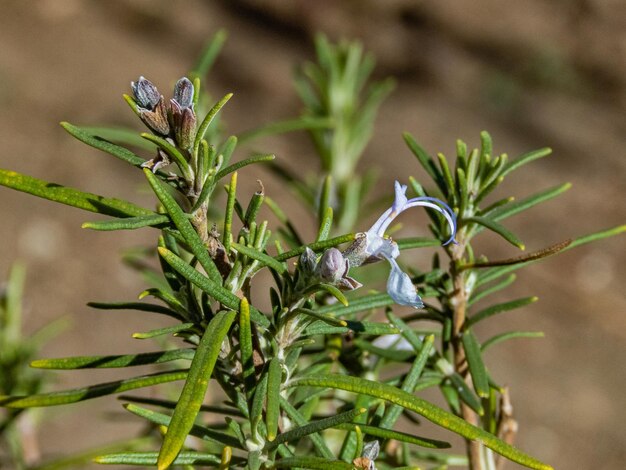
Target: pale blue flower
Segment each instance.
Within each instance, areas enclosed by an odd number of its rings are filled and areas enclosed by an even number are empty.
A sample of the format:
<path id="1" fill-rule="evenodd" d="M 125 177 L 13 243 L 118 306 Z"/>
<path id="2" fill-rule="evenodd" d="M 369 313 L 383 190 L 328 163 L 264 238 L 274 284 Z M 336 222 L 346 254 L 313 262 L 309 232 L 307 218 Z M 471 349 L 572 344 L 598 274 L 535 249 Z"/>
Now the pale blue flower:
<path id="1" fill-rule="evenodd" d="M 450 238 L 443 244 L 456 243 L 454 239 L 456 231 L 456 216 L 450 207 L 444 202 L 438 199 L 429 197 L 419 197 L 408 199 L 405 194 L 407 186 L 395 181 L 395 198 L 391 208 L 386 210 L 365 234 L 366 241 L 364 253 L 369 258 L 385 258 L 391 265 L 391 269 L 387 284 L 387 292 L 395 302 L 401 305 L 411 306 L 415 308 L 423 308 L 424 305 L 413 284 L 409 275 L 401 270 L 396 260 L 400 253 L 397 244 L 390 239 L 383 236 L 389 226 L 398 215 L 409 208 L 420 206 L 434 209 L 441 213 L 447 221 L 450 228 Z"/>

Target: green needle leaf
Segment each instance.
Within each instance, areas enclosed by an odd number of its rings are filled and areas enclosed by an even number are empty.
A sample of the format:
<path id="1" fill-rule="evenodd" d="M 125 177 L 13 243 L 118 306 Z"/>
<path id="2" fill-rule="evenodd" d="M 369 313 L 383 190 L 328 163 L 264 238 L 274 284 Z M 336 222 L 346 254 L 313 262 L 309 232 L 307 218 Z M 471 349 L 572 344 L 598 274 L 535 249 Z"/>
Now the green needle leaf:
<path id="1" fill-rule="evenodd" d="M 139 216 L 126 218 L 119 220 L 112 220 L 88 222 L 83 223 L 81 227 L 101 231 L 128 230 L 132 230 L 149 226 L 154 226 L 168 223 L 170 220 L 168 216 L 160 214 L 155 214 L 153 215 Z"/>
<path id="2" fill-rule="evenodd" d="M 159 470 L 166 469 L 173 463 L 184 444 L 186 438 L 193 425 L 204 399 L 210 378 L 221 349 L 222 343 L 235 317 L 235 311 L 221 311 L 210 321 L 198 346 L 190 367 L 186 381 L 166 433 L 159 453 L 158 464 Z"/>
<path id="3" fill-rule="evenodd" d="M 208 42 L 203 50 L 197 63 L 190 73 L 190 77 L 195 78 L 202 78 L 206 77 L 212 66 L 219 54 L 227 38 L 227 33 L 224 29 L 220 29 Z"/>
<path id="4" fill-rule="evenodd" d="M 206 276 L 196 270 L 175 254 L 163 247 L 159 247 L 158 250 L 163 259 L 176 271 L 195 285 L 211 296 L 220 303 L 233 310 L 238 310 L 240 301 L 238 297 L 226 289 L 214 282 Z M 268 319 L 256 309 L 251 307 L 251 317 L 253 321 L 261 326 L 267 327 L 270 324 Z"/>
<path id="5" fill-rule="evenodd" d="M 109 465 L 126 465 L 153 466 L 157 464 L 158 455 L 157 452 L 122 452 L 104 455 L 94 458 L 94 463 Z M 221 456 L 207 453 L 186 451 L 180 453 L 176 459 L 172 463 L 172 465 L 200 465 L 217 466 L 221 461 Z"/>
<path id="6" fill-rule="evenodd" d="M 231 245 L 235 250 L 244 255 L 255 260 L 259 261 L 262 265 L 267 266 L 279 273 L 283 274 L 287 271 L 287 267 L 282 263 L 278 261 L 274 258 L 251 247 L 246 246 L 238 243 L 232 242 Z"/>
<path id="7" fill-rule="evenodd" d="M 288 383 L 288 387 L 308 386 L 313 387 L 326 387 L 344 390 L 349 392 L 366 395 L 382 399 L 401 406 L 406 409 L 417 413 L 434 423 L 467 439 L 477 440 L 496 452 L 513 461 L 531 468 L 539 470 L 551 470 L 552 467 L 539 461 L 497 438 L 492 434 L 468 423 L 462 419 L 422 399 L 384 383 L 366 380 L 356 377 L 341 375 L 329 375 L 325 376 L 307 376 L 295 378 Z"/>
<path id="8" fill-rule="evenodd" d="M 545 333 L 537 331 L 536 332 L 530 331 L 510 331 L 512 332 L 507 332 L 496 335 L 484 342 L 481 346 L 482 353 L 492 346 L 499 343 L 510 339 L 519 338 L 543 338 Z"/>
<path id="9" fill-rule="evenodd" d="M 232 447 L 238 448 L 242 448 L 242 447 L 238 440 L 232 436 L 206 427 L 205 426 L 193 425 L 189 431 L 189 435 Z M 146 419 L 153 423 L 168 427 L 170 427 L 171 420 L 172 418 L 168 415 L 150 410 L 133 404 L 123 404 L 124 408 L 135 415 Z"/>
<path id="10" fill-rule="evenodd" d="M 148 169 L 143 170 L 153 190 L 167 211 L 174 223 L 185 239 L 190 249 L 206 272 L 209 277 L 215 282 L 221 281 L 221 276 L 215 264 L 209 255 L 208 250 L 202 240 L 193 227 L 186 214 L 174 199 L 162 185 L 156 176 Z"/>
<path id="11" fill-rule="evenodd" d="M 280 397 L 280 405 L 290 419 L 297 425 L 301 427 L 308 425 L 309 421 L 293 406 L 288 401 L 282 397 Z M 308 436 L 317 452 L 317 453 L 326 459 L 333 459 L 334 455 L 328 447 L 324 439 L 318 433 L 315 432 L 308 434 Z"/>
<path id="12" fill-rule="evenodd" d="M 251 398 L 255 385 L 255 370 L 253 358 L 253 351 L 252 332 L 250 320 L 250 308 L 247 300 L 245 297 L 241 299 L 239 311 L 239 346 L 241 357 L 241 362 L 243 370 L 242 373 L 247 399 Z"/>
<path id="13" fill-rule="evenodd" d="M 490 218 L 497 221 L 502 220 L 532 207 L 540 203 L 551 199 L 563 193 L 571 188 L 572 184 L 570 183 L 566 183 L 559 186 L 543 191 L 520 201 L 514 202 L 498 207 L 492 211 L 489 215 Z"/>
<path id="14" fill-rule="evenodd" d="M 113 198 L 109 198 L 67 187 L 35 178 L 12 171 L 0 169 L 0 185 L 24 192 L 46 199 L 88 211 L 118 217 L 129 217 L 151 215 L 156 215 L 153 211 L 138 206 L 128 201 Z"/>
<path id="15" fill-rule="evenodd" d="M 275 441 L 278 430 L 278 425 L 280 405 L 280 390 L 282 378 L 282 371 L 279 357 L 273 357 L 269 363 L 268 372 L 268 378 L 266 402 L 266 417 L 267 437 L 268 441 Z"/>
<path id="16" fill-rule="evenodd" d="M 191 360 L 194 355 L 194 349 L 177 349 L 175 350 L 123 355 L 99 356 L 82 356 L 48 359 L 41 359 L 31 362 L 30 366 L 34 368 L 65 370 L 91 368 L 113 368 L 134 366 L 150 364 L 158 364 L 181 359 Z"/>
<path id="17" fill-rule="evenodd" d="M 128 145 L 136 147 L 154 154 L 157 148 L 154 144 L 145 140 L 135 131 L 130 129 L 113 127 L 81 127 L 71 126 L 77 129 L 81 130 L 94 137 L 102 142 L 102 139 L 118 144 Z M 67 123 L 60 124 L 69 132 L 76 137 L 77 136 L 68 130 L 65 125 L 72 126 Z"/>
<path id="18" fill-rule="evenodd" d="M 497 304 L 486 308 L 473 315 L 466 320 L 466 329 L 474 325 L 480 321 L 491 316 L 528 305 L 537 301 L 539 297 L 533 296 L 529 297 L 523 298 L 508 302 Z"/>
<path id="19" fill-rule="evenodd" d="M 525 249 L 525 246 L 521 240 L 515 235 L 503 226 L 495 221 L 493 218 L 481 217 L 479 216 L 470 217 L 464 220 L 467 222 L 473 222 L 485 227 L 489 229 L 498 234 L 515 246 L 523 250 Z"/>
<path id="20" fill-rule="evenodd" d="M 246 166 L 251 164 L 263 162 L 267 162 L 271 161 L 275 159 L 275 155 L 269 154 L 264 154 L 251 157 L 247 159 L 234 163 L 223 169 L 219 171 L 215 177 L 215 181 L 218 181 L 225 176 Z"/>
<path id="21" fill-rule="evenodd" d="M 487 373 L 481 354 L 481 348 L 475 336 L 472 331 L 466 330 L 462 336 L 462 341 L 466 356 L 474 388 L 479 397 L 485 398 L 489 397 L 490 392 Z"/>
<path id="22" fill-rule="evenodd" d="M 233 95 L 231 92 L 222 98 L 218 103 L 216 103 L 206 116 L 199 127 L 195 139 L 193 149 L 193 155 L 198 155 L 198 151 L 200 146 L 200 142 L 204 139 L 205 134 L 214 118 L 221 109 L 229 100 Z"/>
<path id="23" fill-rule="evenodd" d="M 164 335 L 175 334 L 186 330 L 190 330 L 194 327 L 194 323 L 182 323 L 182 324 L 150 330 L 151 331 L 140 333 L 133 333 L 132 337 L 136 339 L 149 339 Z"/>
<path id="24" fill-rule="evenodd" d="M 501 176 L 505 176 L 509 173 L 524 165 L 533 161 L 547 156 L 552 153 L 552 149 L 547 147 L 536 150 L 531 151 L 522 155 L 514 160 L 507 163 L 501 173 Z"/>
<path id="25" fill-rule="evenodd" d="M 370 436 L 378 437 L 382 439 L 391 439 L 402 442 L 406 442 L 428 448 L 450 448 L 451 446 L 448 442 L 427 438 L 417 436 L 380 427 L 353 423 L 345 423 L 333 427 L 346 430 L 354 430 L 358 426 L 362 432 Z"/>
<path id="26" fill-rule="evenodd" d="M 131 151 L 125 148 L 110 142 L 99 136 L 92 134 L 89 129 L 75 126 L 67 122 L 61 122 L 61 126 L 69 133 L 77 139 L 90 146 L 110 154 L 136 167 L 140 167 L 146 160 L 140 157 Z"/>
<path id="27" fill-rule="evenodd" d="M 315 252 L 319 252 L 331 247 L 335 247 L 343 243 L 354 241 L 356 235 L 352 234 L 348 234 L 302 246 L 292 250 L 282 253 L 274 258 L 279 261 L 283 261 L 301 254 L 305 251 L 307 247 Z"/>
<path id="28" fill-rule="evenodd" d="M 24 408 L 62 405 L 73 403 L 107 395 L 119 393 L 131 390 L 184 379 L 187 377 L 187 370 L 178 370 L 176 371 L 168 371 L 105 383 L 74 389 L 27 396 L 0 396 L 0 405 L 9 408 Z"/>
<path id="29" fill-rule="evenodd" d="M 274 440 L 266 446 L 268 450 L 273 448 L 282 443 L 288 442 L 292 442 L 313 433 L 320 432 L 330 428 L 337 427 L 354 419 L 368 410 L 365 408 L 355 408 L 355 409 L 326 418 L 314 421 L 306 425 L 297 427 L 278 436 L 278 438 Z"/>
<path id="30" fill-rule="evenodd" d="M 447 189 L 443 176 L 437 167 L 435 162 L 428 154 L 415 140 L 407 131 L 403 135 L 405 142 L 413 154 L 415 155 L 422 166 L 437 185 L 441 192 L 445 194 Z"/>

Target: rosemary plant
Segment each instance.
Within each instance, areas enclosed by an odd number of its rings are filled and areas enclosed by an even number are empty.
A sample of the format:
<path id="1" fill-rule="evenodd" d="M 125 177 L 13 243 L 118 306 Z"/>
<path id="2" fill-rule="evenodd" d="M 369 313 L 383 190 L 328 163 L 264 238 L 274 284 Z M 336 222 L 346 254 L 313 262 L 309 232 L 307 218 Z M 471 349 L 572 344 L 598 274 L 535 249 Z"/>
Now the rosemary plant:
<path id="1" fill-rule="evenodd" d="M 364 469 L 409 467 L 422 464 L 435 468 L 466 464 L 473 469 L 499 469 L 506 458 L 535 470 L 552 468 L 511 445 L 516 430 L 508 393 L 488 371 L 483 360 L 484 350 L 509 338 L 539 336 L 538 332 L 507 332 L 481 342 L 473 327 L 494 315 L 530 304 L 534 296 L 476 310 L 475 303 L 511 284 L 516 269 L 575 246 L 624 231 L 624 226 L 564 242 L 521 257 L 493 261 L 473 251 L 472 239 L 487 228 L 521 249 L 524 245 L 500 221 L 566 191 L 565 184 L 514 203 L 511 197 L 487 203 L 488 194 L 516 169 L 551 152 L 544 148 L 509 161 L 505 155 L 494 156 L 490 136 L 483 132 L 481 149 L 469 151 L 461 140 L 452 166 L 441 153 L 434 160 L 407 134 L 404 139 L 432 180 L 433 192 L 428 194 L 414 178 L 406 184 L 395 183 L 393 204 L 369 227 L 354 227 L 362 189 L 356 163 L 368 139 L 378 103 L 390 89 L 389 81 L 373 86 L 363 105 L 360 96 L 372 66 L 355 44 L 332 45 L 323 38 L 317 40 L 319 66 L 309 65 L 297 85 L 306 107 L 303 119 L 270 125 L 242 137 L 298 128 L 311 131 L 325 174 L 308 199 L 310 215 L 320 218 L 317 236 L 304 242 L 296 229 L 299 219 L 289 218 L 276 201 L 267 198 L 263 187 L 245 202 L 237 197 L 238 172 L 248 165 L 271 162 L 273 154 L 256 155 L 233 162 L 238 137 L 222 138 L 215 118 L 232 95 L 228 93 L 209 108 L 200 92 L 200 78 L 208 68 L 224 38 L 218 35 L 194 74 L 177 80 L 169 100 L 144 76 L 132 83 L 126 102 L 146 127 L 141 146 L 151 152 L 147 159 L 118 143 L 136 141 L 124 133 L 61 124 L 76 139 L 128 163 L 133 171 L 142 171 L 155 197 L 154 210 L 129 201 L 98 195 L 1 169 L 1 185 L 109 217 L 82 225 L 87 229 L 111 231 L 150 228 L 156 240 L 151 252 L 158 259 L 159 271 L 151 273 L 154 284 L 139 295 L 141 302 L 91 303 L 93 308 L 141 310 L 171 318 L 171 326 L 134 334 L 139 339 L 174 336 L 182 344 L 148 353 L 40 359 L 30 365 L 42 369 L 124 368 L 158 363 L 158 372 L 70 390 L 42 393 L 37 389 L 8 389 L 0 398 L 10 417 L 27 408 L 63 405 L 173 382 L 183 382 L 176 401 L 142 395 L 121 395 L 126 411 L 161 431 L 140 450 L 103 453 L 95 458 L 96 463 L 168 467 Z M 414 207 L 424 207 L 430 215 L 433 238 L 390 239 L 387 234 L 396 217 Z M 449 442 L 421 436 L 416 423 L 405 433 L 394 429 L 401 416 L 414 423 L 416 414 L 467 440 L 467 455 L 448 453 Z M 435 253 L 431 269 L 403 269 L 398 262 L 403 250 L 443 245 L 443 254 Z M 386 291 L 379 292 L 358 282 L 360 266 L 371 262 L 389 271 Z M 419 397 L 421 390 L 440 388 L 448 410 Z M 260 210 L 266 202 L 280 219 L 276 238 Z M 260 271 L 270 272 L 274 284 L 266 290 L 255 288 Z M 332 236 L 334 207 L 341 215 L 339 236 Z M 219 386 L 221 394 L 206 393 L 211 380 Z M 424 331 L 423 321 L 437 324 L 436 330 Z M 227 195 L 222 204 L 219 196 L 224 187 Z M 412 308 L 399 312 L 398 304 Z"/>

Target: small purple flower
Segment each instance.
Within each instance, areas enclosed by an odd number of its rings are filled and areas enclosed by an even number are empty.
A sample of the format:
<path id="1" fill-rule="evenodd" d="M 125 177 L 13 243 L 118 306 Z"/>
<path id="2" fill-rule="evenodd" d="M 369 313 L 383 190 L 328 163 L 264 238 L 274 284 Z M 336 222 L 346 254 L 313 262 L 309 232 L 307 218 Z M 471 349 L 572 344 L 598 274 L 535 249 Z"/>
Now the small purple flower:
<path id="1" fill-rule="evenodd" d="M 388 238 L 384 238 L 384 234 L 389 226 L 398 215 L 409 208 L 421 206 L 434 209 L 441 213 L 449 224 L 451 234 L 450 238 L 443 244 L 456 243 L 454 238 L 456 231 L 456 216 L 450 207 L 444 202 L 438 199 L 430 197 L 419 197 L 408 199 L 405 194 L 407 186 L 395 181 L 395 199 L 391 208 L 387 209 L 364 235 L 365 243 L 361 242 L 360 255 L 362 262 L 372 259 L 386 259 L 391 264 L 391 269 L 387 284 L 387 292 L 395 302 L 401 305 L 411 306 L 415 308 L 423 308 L 424 305 L 413 284 L 409 275 L 401 270 L 396 260 L 400 253 L 397 244 Z"/>

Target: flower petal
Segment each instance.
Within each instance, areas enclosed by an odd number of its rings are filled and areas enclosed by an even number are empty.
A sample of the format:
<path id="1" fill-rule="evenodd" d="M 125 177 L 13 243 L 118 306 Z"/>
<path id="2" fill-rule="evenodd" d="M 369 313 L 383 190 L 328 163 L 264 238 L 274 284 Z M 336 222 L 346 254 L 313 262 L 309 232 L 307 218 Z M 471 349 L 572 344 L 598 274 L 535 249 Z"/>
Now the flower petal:
<path id="1" fill-rule="evenodd" d="M 390 296 L 397 304 L 411 306 L 415 308 L 423 308 L 424 305 L 413 284 L 408 274 L 402 271 L 395 260 L 392 258 L 387 258 L 392 267 L 387 284 L 387 291 Z"/>

